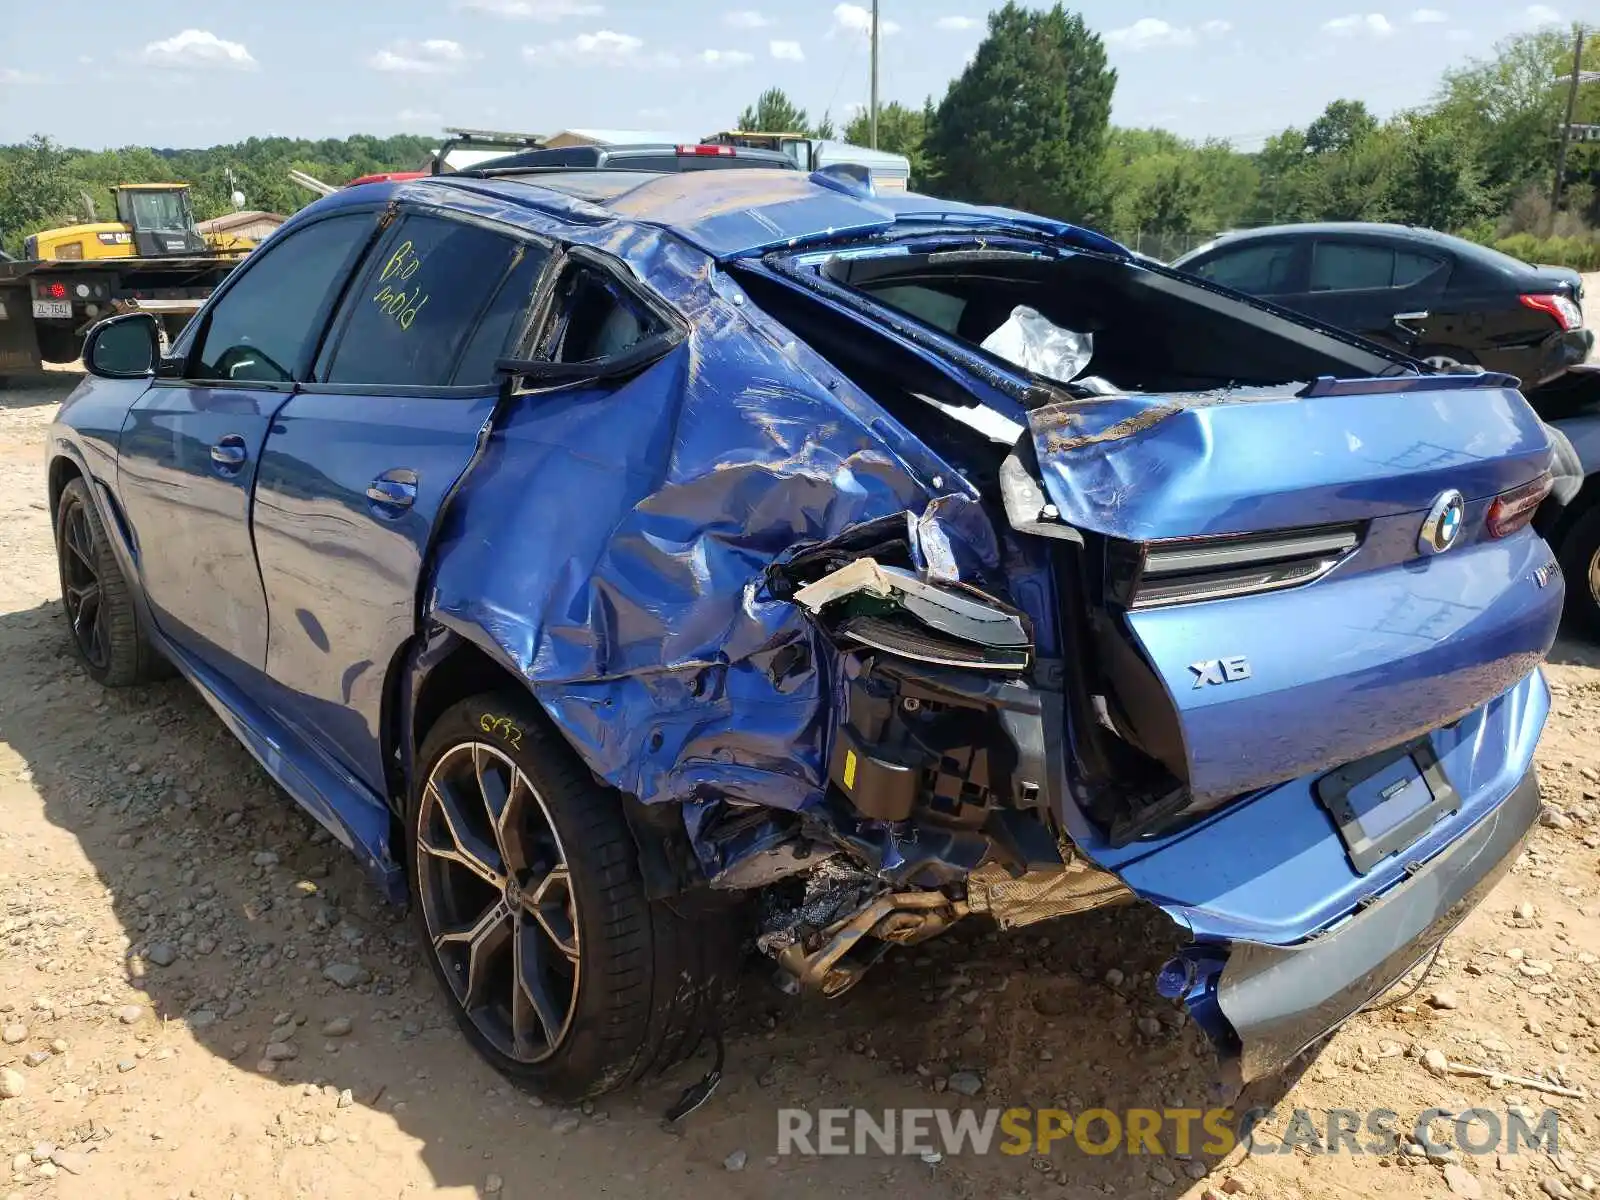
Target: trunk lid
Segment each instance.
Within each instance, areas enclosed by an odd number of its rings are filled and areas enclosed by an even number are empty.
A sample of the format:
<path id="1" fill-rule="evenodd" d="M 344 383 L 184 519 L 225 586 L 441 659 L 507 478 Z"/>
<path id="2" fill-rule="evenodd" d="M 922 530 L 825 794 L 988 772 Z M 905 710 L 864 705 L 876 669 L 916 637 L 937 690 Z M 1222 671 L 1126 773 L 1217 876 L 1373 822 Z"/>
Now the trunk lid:
<path id="1" fill-rule="evenodd" d="M 1097 645 L 1124 732 L 1188 786 L 1190 810 L 1210 808 L 1249 792 L 1349 763 L 1453 721 L 1507 690 L 1536 666 L 1552 644 L 1563 590 L 1546 569 L 1551 553 L 1530 529 L 1495 540 L 1484 527 L 1493 498 L 1536 479 L 1549 466 L 1551 447 L 1542 425 L 1513 386 L 1493 375 L 1320 381 L 1296 395 L 1285 389 L 1200 396 L 1124 396 L 1038 408 L 1030 418 L 1043 488 L 1065 522 L 1107 538 L 1105 593 Z M 1459 532 L 1444 550 L 1426 553 L 1419 541 L 1430 510 L 1449 492 L 1460 493 Z"/>
<path id="2" fill-rule="evenodd" d="M 1496 495 L 1535 477 L 1548 466 L 1550 446 L 1542 424 L 1507 376 L 1477 374 L 1318 381 L 1300 391 L 1266 388 L 1197 395 L 1127 395 L 1049 405 L 1030 414 L 1030 425 L 1046 489 L 1067 524 L 1130 540 L 1247 533 L 1355 521 L 1426 510 L 1442 490 L 1455 488 L 1469 501 Z"/>

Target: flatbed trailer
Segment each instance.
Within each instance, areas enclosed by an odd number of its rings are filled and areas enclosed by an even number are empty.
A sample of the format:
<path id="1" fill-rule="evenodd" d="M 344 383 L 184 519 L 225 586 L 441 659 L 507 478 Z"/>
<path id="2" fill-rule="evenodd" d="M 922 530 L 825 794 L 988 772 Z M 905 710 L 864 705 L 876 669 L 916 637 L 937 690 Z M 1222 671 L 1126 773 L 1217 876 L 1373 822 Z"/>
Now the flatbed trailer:
<path id="1" fill-rule="evenodd" d="M 235 253 L 180 257 L 72 260 L 0 261 L 0 379 L 38 372 L 44 363 L 72 363 L 80 356 L 85 333 L 98 321 L 121 312 L 146 311 L 159 315 L 169 338 L 175 337 L 242 257 Z"/>

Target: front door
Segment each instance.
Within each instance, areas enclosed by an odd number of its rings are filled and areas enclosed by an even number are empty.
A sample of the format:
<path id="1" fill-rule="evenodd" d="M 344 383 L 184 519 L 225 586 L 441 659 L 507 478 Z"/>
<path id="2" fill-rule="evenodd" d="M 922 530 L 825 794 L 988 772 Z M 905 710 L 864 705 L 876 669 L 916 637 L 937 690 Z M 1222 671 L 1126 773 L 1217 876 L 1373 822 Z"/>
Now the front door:
<path id="1" fill-rule="evenodd" d="M 427 551 L 446 499 L 476 455 L 500 396 L 494 363 L 520 331 L 534 288 L 552 256 L 548 247 L 505 231 L 434 215 L 405 214 L 391 230 L 348 295 L 328 338 L 316 376 L 276 414 L 258 473 L 253 526 L 268 616 L 267 663 L 269 701 L 280 719 L 375 790 L 386 794 L 379 729 L 385 679 L 394 660 L 416 631 L 417 593 Z"/>
<path id="2" fill-rule="evenodd" d="M 247 261 L 201 318 L 182 379 L 161 379 L 130 409 L 119 443 L 119 490 L 137 554 L 141 578 L 160 632 L 200 662 L 240 683 L 265 664 L 267 609 L 248 524 L 252 493 L 271 422 L 309 370 L 316 343 L 350 267 L 376 229 L 375 212 L 342 213 L 301 228 Z"/>

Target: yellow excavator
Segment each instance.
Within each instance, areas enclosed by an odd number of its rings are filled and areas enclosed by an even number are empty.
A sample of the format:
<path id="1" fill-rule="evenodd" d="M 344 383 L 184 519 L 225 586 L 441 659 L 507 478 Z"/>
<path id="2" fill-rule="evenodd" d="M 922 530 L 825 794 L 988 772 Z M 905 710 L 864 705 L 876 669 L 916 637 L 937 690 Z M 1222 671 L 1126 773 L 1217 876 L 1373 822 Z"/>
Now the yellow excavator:
<path id="1" fill-rule="evenodd" d="M 25 257 L 31 260 L 77 261 L 135 257 L 150 258 L 180 257 L 218 253 L 246 253 L 255 243 L 224 234 L 209 240 L 196 229 L 187 183 L 145 183 L 120 185 L 111 189 L 115 200 L 117 221 L 93 221 L 86 223 L 42 231 L 25 240 Z"/>

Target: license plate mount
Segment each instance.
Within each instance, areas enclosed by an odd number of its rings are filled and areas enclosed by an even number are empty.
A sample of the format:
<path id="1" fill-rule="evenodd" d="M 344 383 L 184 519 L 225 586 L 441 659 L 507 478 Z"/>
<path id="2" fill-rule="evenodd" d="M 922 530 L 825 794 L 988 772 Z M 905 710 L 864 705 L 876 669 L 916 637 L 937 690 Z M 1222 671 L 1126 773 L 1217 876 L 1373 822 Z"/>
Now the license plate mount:
<path id="1" fill-rule="evenodd" d="M 72 319 L 72 305 L 70 300 L 49 300 L 33 299 L 32 304 L 33 316 L 38 319 Z"/>
<path id="2" fill-rule="evenodd" d="M 1350 764 L 1321 778 L 1316 785 L 1317 798 L 1333 819 L 1353 867 L 1364 875 L 1385 858 L 1415 843 L 1437 820 L 1460 809 L 1460 796 L 1447 777 L 1431 743 L 1425 737 Z"/>

